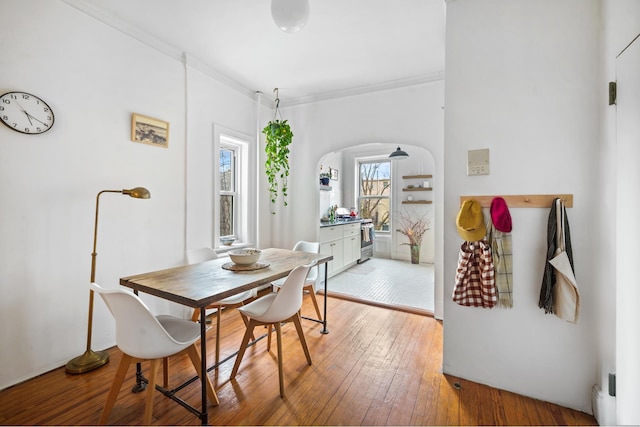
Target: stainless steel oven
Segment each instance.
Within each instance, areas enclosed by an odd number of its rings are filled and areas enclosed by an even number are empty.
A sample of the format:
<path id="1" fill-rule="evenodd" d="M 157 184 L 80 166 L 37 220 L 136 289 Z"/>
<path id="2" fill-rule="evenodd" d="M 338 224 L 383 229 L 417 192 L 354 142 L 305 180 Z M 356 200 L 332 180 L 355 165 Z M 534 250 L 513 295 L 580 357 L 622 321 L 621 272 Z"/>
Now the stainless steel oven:
<path id="1" fill-rule="evenodd" d="M 373 256 L 373 250 L 375 237 L 375 233 L 373 224 L 371 219 L 363 219 L 361 222 L 361 258 L 357 261 L 359 264 L 364 262 Z"/>

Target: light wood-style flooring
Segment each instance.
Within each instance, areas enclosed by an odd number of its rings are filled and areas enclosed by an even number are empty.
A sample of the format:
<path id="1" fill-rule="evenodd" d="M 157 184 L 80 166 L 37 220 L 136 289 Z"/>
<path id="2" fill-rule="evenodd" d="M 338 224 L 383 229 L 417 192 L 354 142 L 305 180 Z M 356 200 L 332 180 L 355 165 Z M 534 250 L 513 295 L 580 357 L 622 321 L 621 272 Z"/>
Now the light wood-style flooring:
<path id="1" fill-rule="evenodd" d="M 266 351 L 266 339 L 247 350 L 236 380 L 228 381 L 234 358 L 221 366 L 218 373 L 210 373 L 220 400 L 220 407 L 209 407 L 209 421 L 215 425 L 597 425 L 590 415 L 442 374 L 442 324 L 432 318 L 329 297 L 329 334 L 323 335 L 318 324 L 303 319 L 303 325 L 313 361 L 311 366 L 307 365 L 292 324 L 283 325 L 283 339 L 286 397 L 280 399 L 275 342 L 270 353 Z M 0 392 L 0 425 L 93 425 L 97 423 L 121 354 L 117 348 L 112 348 L 110 363 L 95 371 L 79 375 L 67 375 L 63 367 Z M 140 424 L 143 417 L 145 392 L 137 394 L 129 392 L 135 381 L 133 367 L 129 373 L 108 422 L 113 425 Z M 156 392 L 153 423 L 160 425 L 199 425 L 199 419 L 171 400 Z M 222 356 L 237 350 L 245 327 L 235 309 L 223 314 Z M 171 360 L 170 383 L 174 386 L 195 374 L 186 357 Z M 200 382 L 196 381 L 179 392 L 179 396 L 199 408 Z M 311 316 L 314 310 L 306 297 L 302 313 Z M 214 331 L 209 331 L 208 348 L 214 349 Z M 213 364 L 214 355 L 211 351 L 207 359 Z"/>

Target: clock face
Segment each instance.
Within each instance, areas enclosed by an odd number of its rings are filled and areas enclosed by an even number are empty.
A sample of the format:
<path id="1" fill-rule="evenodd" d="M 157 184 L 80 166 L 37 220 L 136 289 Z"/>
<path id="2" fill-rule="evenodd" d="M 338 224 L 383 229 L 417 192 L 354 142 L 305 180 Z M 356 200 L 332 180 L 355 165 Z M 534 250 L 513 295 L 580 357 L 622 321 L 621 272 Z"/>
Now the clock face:
<path id="1" fill-rule="evenodd" d="M 25 92 L 9 92 L 0 96 L 0 121 L 13 130 L 19 132 L 26 134 L 39 134 L 47 131 L 53 126 L 54 120 L 54 115 L 52 110 L 43 100 L 36 96 Z"/>

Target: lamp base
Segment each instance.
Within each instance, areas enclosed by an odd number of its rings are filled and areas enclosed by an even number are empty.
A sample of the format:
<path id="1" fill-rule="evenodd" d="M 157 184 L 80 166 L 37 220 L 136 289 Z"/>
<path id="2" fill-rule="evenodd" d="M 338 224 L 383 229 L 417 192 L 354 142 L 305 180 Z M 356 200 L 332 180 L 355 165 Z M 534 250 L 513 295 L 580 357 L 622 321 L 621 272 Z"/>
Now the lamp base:
<path id="1" fill-rule="evenodd" d="M 109 362 L 109 353 L 106 351 L 101 351 L 95 352 L 92 350 L 87 350 L 81 355 L 69 361 L 66 365 L 66 372 L 70 374 L 81 374 L 98 368 Z"/>

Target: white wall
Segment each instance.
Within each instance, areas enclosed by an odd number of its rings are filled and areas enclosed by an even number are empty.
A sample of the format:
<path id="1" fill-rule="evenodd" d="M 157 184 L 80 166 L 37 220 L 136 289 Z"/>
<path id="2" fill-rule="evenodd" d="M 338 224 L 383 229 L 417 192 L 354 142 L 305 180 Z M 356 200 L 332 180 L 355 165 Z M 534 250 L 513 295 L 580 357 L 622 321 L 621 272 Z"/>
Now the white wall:
<path id="1" fill-rule="evenodd" d="M 344 207 L 347 202 L 343 196 L 343 191 L 348 173 L 343 166 L 342 152 L 330 153 L 325 156 L 318 162 L 317 170 L 318 182 L 321 168 L 323 172 L 329 172 L 330 168 L 338 170 L 338 180 L 330 180 L 329 185 L 332 190 L 318 190 L 318 220 L 324 216 L 329 216 L 329 208 L 332 206 Z M 351 206 L 345 206 L 348 208 Z"/>
<path id="2" fill-rule="evenodd" d="M 447 78 L 445 126 L 445 273 L 444 372 L 590 413 L 590 390 L 595 381 L 597 338 L 593 331 L 597 328 L 598 282 L 594 279 L 599 263 L 594 251 L 593 224 L 598 198 L 593 192 L 598 179 L 594 153 L 598 149 L 599 119 L 599 2 L 582 0 L 509 2 L 500 0 L 456 0 L 447 3 L 447 42 L 446 62 Z M 581 296 L 581 321 L 575 326 L 545 313 L 537 306 L 545 260 L 548 209 L 512 209 L 514 308 L 509 310 L 462 307 L 450 301 L 461 240 L 456 231 L 455 220 L 461 195 L 547 194 L 573 193 L 575 206 L 568 210 L 576 273 Z M 490 148 L 491 175 L 466 177 L 467 149 Z"/>
<path id="3" fill-rule="evenodd" d="M 214 123 L 254 137 L 256 133 L 256 105 L 250 97 L 234 92 L 184 65 L 181 61 L 119 32 L 62 2 L 46 0 L 3 0 L 0 18 L 0 48 L 5 54 L 0 59 L 0 93 L 16 90 L 34 93 L 47 101 L 55 112 L 54 128 L 42 135 L 22 135 L 0 125 L 0 272 L 0 335 L 7 343 L 0 351 L 0 389 L 60 366 L 85 350 L 95 198 L 100 190 L 146 186 L 151 192 L 151 200 L 136 200 L 116 194 L 101 195 L 96 280 L 105 287 L 116 287 L 120 277 L 182 264 L 187 238 L 195 246 L 211 241 L 211 168 L 196 162 L 210 159 Z M 130 122 L 133 111 L 170 122 L 169 148 L 165 149 L 130 141 Z M 93 349 L 100 350 L 114 345 L 113 319 L 99 299 L 95 307 Z M 155 312 L 180 312 L 180 308 L 148 296 L 143 296 Z M 193 188 L 186 189 L 185 168 Z M 186 127 L 187 105 L 190 123 Z M 262 233 L 269 233 L 267 222 Z"/>

